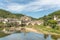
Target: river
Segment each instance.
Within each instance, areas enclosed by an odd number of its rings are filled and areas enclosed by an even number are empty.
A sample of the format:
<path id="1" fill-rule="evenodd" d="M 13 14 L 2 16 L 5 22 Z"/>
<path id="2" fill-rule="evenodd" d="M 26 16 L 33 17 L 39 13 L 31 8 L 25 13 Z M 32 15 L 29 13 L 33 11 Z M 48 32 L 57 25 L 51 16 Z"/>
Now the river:
<path id="1" fill-rule="evenodd" d="M 6 36 L 0 38 L 0 40 L 53 40 L 53 38 L 52 39 L 51 35 L 45 36 L 47 35 L 41 34 L 39 34 L 32 32 L 25 33 L 23 32 L 21 33 L 16 33 Z M 54 40 L 60 40 L 59 38 L 55 39 Z"/>

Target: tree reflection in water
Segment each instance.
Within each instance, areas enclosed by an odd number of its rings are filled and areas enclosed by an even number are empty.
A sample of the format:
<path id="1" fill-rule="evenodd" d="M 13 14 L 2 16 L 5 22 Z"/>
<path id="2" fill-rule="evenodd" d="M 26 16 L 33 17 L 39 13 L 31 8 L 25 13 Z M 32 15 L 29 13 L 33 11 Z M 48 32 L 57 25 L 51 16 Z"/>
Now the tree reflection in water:
<path id="1" fill-rule="evenodd" d="M 60 36 L 56 35 L 57 36 L 53 35 L 49 35 L 39 34 L 32 32 L 27 32 L 29 33 L 25 32 L 21 32 L 23 33 L 17 33 L 6 36 L 8 35 L 5 36 L 7 37 L 4 37 L 0 38 L 0 40 L 9 40 L 7 39 L 11 40 L 15 40 L 13 39 L 18 40 L 53 40 L 51 39 L 57 40 Z"/>

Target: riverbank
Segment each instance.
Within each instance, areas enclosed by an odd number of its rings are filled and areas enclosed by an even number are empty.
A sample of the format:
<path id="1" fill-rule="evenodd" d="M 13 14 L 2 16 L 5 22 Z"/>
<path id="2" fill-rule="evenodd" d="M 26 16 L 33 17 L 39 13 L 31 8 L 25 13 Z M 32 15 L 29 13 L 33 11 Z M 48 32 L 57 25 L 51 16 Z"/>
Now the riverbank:
<path id="1" fill-rule="evenodd" d="M 51 28 L 47 28 L 44 26 L 40 26 L 34 25 L 36 26 L 31 26 L 19 27 L 12 27 L 3 29 L 3 32 L 8 34 L 16 32 L 33 32 L 41 34 L 45 34 L 50 35 L 48 34 L 53 35 L 58 35 L 60 38 L 60 31 L 58 30 L 53 29 Z M 5 29 L 6 29 L 6 30 L 5 31 Z"/>
<path id="2" fill-rule="evenodd" d="M 47 35 L 52 35 L 50 36 L 54 39 L 52 40 L 57 40 L 57 38 L 60 38 L 60 34 L 50 32 L 44 31 L 41 29 L 39 31 L 33 28 L 27 28 L 26 26 L 26 30 L 28 30 L 30 32 L 38 33 L 39 34 L 43 34 L 49 36 Z"/>
<path id="3" fill-rule="evenodd" d="M 59 35 L 60 37 L 60 31 L 58 30 L 53 29 L 49 28 L 47 28 L 40 26 L 42 27 L 38 26 L 27 26 L 26 29 L 33 32 L 43 34 L 41 33 L 46 34 L 55 35 Z"/>
<path id="4" fill-rule="evenodd" d="M 31 32 L 33 32 L 43 34 L 47 34 L 56 35 L 60 35 L 60 34 L 48 32 L 47 31 L 43 31 L 41 28 L 39 31 L 33 28 L 24 28 L 27 30 Z"/>
<path id="5" fill-rule="evenodd" d="M 11 34 L 5 34 L 4 32 L 0 32 L 0 38 L 10 35 Z"/>

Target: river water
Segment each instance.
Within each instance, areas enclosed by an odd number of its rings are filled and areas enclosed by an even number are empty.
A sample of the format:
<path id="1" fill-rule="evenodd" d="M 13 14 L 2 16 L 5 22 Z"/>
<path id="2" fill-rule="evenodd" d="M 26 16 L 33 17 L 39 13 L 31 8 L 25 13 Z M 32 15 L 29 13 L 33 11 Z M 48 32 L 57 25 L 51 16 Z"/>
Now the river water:
<path id="1" fill-rule="evenodd" d="M 17 33 L 13 34 L 0 38 L 0 40 L 52 40 L 51 34 L 50 36 L 49 34 L 46 38 L 45 35 L 41 34 L 38 34 L 33 32 L 29 32 L 27 33 Z M 56 39 L 56 40 L 60 40 L 60 39 Z"/>

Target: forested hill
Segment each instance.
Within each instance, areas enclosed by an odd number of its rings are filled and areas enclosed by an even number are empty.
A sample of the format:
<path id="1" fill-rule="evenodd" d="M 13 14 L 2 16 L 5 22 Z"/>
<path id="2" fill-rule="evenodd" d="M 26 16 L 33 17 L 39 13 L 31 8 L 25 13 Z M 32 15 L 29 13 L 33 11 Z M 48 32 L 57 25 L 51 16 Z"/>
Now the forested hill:
<path id="1" fill-rule="evenodd" d="M 7 18 L 20 18 L 20 17 L 25 15 L 22 14 L 14 14 L 8 11 L 1 9 L 0 10 L 0 17 Z"/>
<path id="2" fill-rule="evenodd" d="M 59 10 L 57 11 L 56 11 L 47 15 L 45 15 L 44 17 L 38 18 L 40 19 L 44 19 L 42 20 L 47 19 L 45 20 L 53 19 L 54 16 L 58 16 L 56 17 L 60 18 L 60 10 Z"/>
<path id="3" fill-rule="evenodd" d="M 59 10 L 57 11 L 56 11 L 48 15 L 49 16 L 58 16 L 60 19 L 60 10 Z"/>
<path id="4" fill-rule="evenodd" d="M 18 19 L 23 16 L 25 16 L 29 17 L 33 20 L 35 20 L 37 19 L 30 16 L 25 15 L 20 13 L 12 13 L 8 11 L 1 9 L 0 10 L 0 17 L 5 18 L 18 18 Z"/>
<path id="5" fill-rule="evenodd" d="M 16 13 L 12 13 L 8 11 L 1 9 L 0 10 L 0 17 L 7 18 L 20 18 L 21 16 L 25 16 L 27 15 L 24 15 L 20 13 L 21 14 Z M 59 17 L 60 19 L 60 10 L 56 11 L 50 14 L 40 18 L 38 19 L 44 19 L 42 20 L 47 19 L 45 20 L 53 19 L 54 15 Z M 31 17 L 31 18 L 35 20 L 36 18 Z M 29 17 L 31 16 L 28 16 Z"/>

